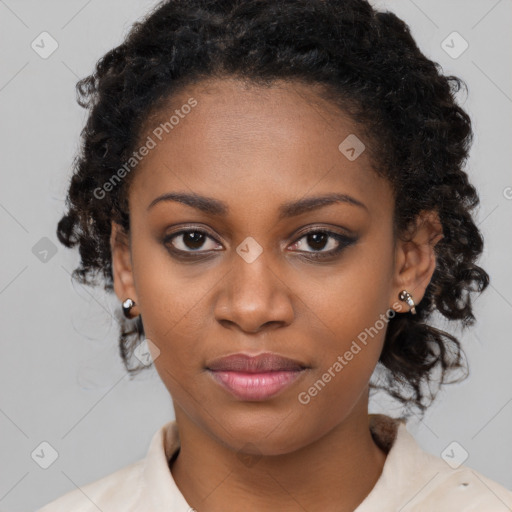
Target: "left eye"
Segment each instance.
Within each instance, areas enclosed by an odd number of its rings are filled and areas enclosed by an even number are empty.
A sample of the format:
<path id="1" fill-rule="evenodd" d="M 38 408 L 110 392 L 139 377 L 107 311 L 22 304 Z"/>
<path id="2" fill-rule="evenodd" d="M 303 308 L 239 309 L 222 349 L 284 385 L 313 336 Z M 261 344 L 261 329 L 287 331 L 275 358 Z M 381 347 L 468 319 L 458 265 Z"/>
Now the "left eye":
<path id="1" fill-rule="evenodd" d="M 330 249 L 321 252 L 330 253 L 335 252 L 345 239 L 342 235 L 326 231 L 310 231 L 304 235 L 291 246 L 303 251 L 316 253 L 330 245 Z M 315 249 L 312 251 L 308 251 L 301 248 L 307 245 Z M 306 242 L 301 241 L 306 239 Z"/>

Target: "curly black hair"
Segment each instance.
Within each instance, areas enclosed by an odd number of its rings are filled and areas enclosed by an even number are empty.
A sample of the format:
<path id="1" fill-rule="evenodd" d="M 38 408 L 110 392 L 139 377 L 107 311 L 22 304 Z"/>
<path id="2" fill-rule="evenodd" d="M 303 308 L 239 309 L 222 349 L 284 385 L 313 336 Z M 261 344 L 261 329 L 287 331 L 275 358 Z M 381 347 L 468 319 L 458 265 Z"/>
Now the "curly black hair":
<path id="1" fill-rule="evenodd" d="M 458 338 L 425 322 L 436 312 L 467 327 L 475 322 L 470 291 L 483 291 L 489 283 L 489 275 L 474 262 L 483 250 L 483 238 L 473 220 L 471 210 L 480 202 L 477 193 L 463 169 L 473 137 L 470 116 L 456 103 L 456 93 L 466 84 L 459 77 L 443 75 L 441 66 L 423 55 L 412 37 L 408 25 L 391 12 L 378 12 L 365 0 L 163 0 L 132 26 L 123 43 L 108 52 L 97 62 L 94 73 L 77 82 L 77 102 L 90 112 L 81 134 L 81 149 L 75 158 L 66 203 L 67 212 L 58 223 L 57 236 L 66 247 L 79 246 L 81 262 L 71 276 L 82 284 L 95 285 L 97 272 L 102 274 L 105 291 L 114 291 L 109 239 L 112 219 L 129 232 L 127 192 L 136 169 L 107 195 L 99 197 L 96 192 L 130 157 L 144 131 L 145 124 L 171 98 L 188 85 L 214 78 L 236 78 L 261 86 L 270 86 L 277 80 L 315 85 L 322 96 L 351 116 L 371 143 L 367 145 L 374 171 L 390 181 L 395 195 L 394 224 L 395 234 L 403 238 L 421 211 L 437 211 L 445 236 L 435 245 L 436 267 L 421 303 L 416 306 L 417 314 L 403 313 L 390 318 L 378 366 L 384 374 L 384 385 L 370 384 L 370 388 L 382 389 L 405 405 L 408 413 L 415 406 L 422 415 L 437 393 L 426 396 L 435 370 L 440 370 L 439 385 L 447 383 L 446 374 L 460 368 L 468 370 Z M 121 356 L 128 373 L 136 373 L 147 366 L 129 366 L 134 347 L 144 339 L 143 319 L 127 320 L 119 314 Z"/>

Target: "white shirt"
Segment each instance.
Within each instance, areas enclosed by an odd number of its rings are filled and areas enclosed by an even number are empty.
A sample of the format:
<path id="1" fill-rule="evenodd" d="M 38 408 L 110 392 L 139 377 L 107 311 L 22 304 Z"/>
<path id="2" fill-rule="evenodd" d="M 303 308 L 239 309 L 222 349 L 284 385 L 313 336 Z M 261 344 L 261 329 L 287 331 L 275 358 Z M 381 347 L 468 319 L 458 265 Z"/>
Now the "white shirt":
<path id="1" fill-rule="evenodd" d="M 369 414 L 370 430 L 375 441 L 387 454 L 382 473 L 372 490 L 354 512 L 512 512 L 512 491 L 464 465 L 453 468 L 444 460 L 423 450 L 406 428 L 405 420 L 393 418 L 382 414 Z M 161 427 L 153 436 L 146 457 L 100 479 L 67 493 L 35 512 L 136 512 L 189 512 L 193 511 L 178 488 L 167 463 L 180 446 L 177 421 L 170 421 Z M 453 454 L 448 451 L 447 460 Z"/>

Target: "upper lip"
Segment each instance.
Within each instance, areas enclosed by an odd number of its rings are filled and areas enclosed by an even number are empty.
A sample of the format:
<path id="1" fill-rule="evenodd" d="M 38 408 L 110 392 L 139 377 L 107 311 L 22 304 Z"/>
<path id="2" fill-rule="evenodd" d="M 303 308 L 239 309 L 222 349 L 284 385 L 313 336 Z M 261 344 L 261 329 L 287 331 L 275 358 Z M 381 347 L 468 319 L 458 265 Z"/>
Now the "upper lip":
<path id="1" fill-rule="evenodd" d="M 238 353 L 215 359 L 206 365 L 207 369 L 215 371 L 237 371 L 250 373 L 254 373 L 285 370 L 301 370 L 307 367 L 299 361 L 284 357 L 274 353 L 265 352 L 254 356 L 246 354 Z"/>

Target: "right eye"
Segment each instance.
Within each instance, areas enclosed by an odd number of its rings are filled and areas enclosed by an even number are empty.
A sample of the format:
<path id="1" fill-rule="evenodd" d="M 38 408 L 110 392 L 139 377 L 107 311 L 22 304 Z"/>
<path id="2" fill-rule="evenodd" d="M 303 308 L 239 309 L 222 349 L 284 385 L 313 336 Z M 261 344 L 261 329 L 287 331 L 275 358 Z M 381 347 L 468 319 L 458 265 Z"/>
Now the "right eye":
<path id="1" fill-rule="evenodd" d="M 212 247 L 202 251 L 198 250 L 204 245 L 206 238 L 215 241 L 206 231 L 194 228 L 180 231 L 169 235 L 164 238 L 163 243 L 167 247 L 173 252 L 187 254 L 208 252 L 212 250 L 219 250 Z"/>

